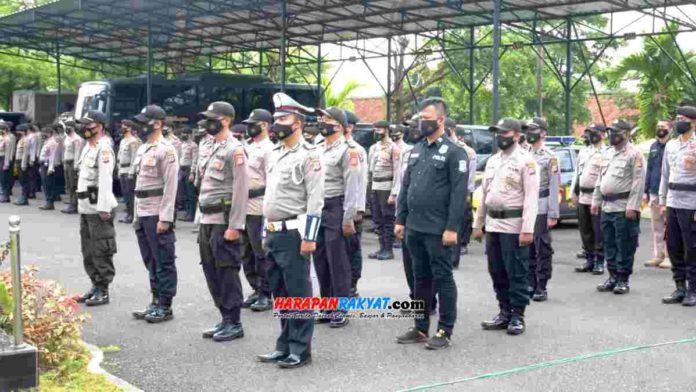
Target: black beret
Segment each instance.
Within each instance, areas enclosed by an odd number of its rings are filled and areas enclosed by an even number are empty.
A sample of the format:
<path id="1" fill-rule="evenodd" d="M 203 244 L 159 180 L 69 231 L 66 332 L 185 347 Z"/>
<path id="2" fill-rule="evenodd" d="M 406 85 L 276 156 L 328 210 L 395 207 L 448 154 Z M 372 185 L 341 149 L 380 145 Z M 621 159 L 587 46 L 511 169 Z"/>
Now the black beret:
<path id="1" fill-rule="evenodd" d="M 686 117 L 690 119 L 696 119 L 696 107 L 692 106 L 682 106 L 677 109 L 677 114 Z"/>
<path id="2" fill-rule="evenodd" d="M 586 129 L 586 131 L 596 132 L 600 132 L 602 133 L 606 132 L 607 128 L 602 124 L 598 123 L 591 123 Z"/>
<path id="3" fill-rule="evenodd" d="M 629 131 L 633 129 L 633 125 L 627 121 L 622 119 L 617 119 L 619 120 L 614 121 L 610 127 L 607 128 L 610 130 Z"/>
<path id="4" fill-rule="evenodd" d="M 355 125 L 360 122 L 360 120 L 354 112 L 348 110 L 344 110 L 346 117 L 347 124 L 350 124 Z"/>
<path id="5" fill-rule="evenodd" d="M 383 120 L 379 120 L 381 121 L 374 122 L 373 125 L 374 128 L 389 128 L 391 124 L 389 121 Z"/>

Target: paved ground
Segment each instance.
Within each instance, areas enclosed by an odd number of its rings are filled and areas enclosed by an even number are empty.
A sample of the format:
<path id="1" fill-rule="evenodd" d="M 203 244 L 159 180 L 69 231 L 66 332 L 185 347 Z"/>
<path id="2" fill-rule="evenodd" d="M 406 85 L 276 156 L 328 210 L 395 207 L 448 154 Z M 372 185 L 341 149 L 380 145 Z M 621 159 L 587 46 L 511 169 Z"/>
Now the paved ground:
<path id="1" fill-rule="evenodd" d="M 554 279 L 550 282 L 550 301 L 528 308 L 528 332 L 515 338 L 500 332 L 483 332 L 478 323 L 497 311 L 481 245 L 475 244 L 455 275 L 459 290 L 458 321 L 451 349 L 434 353 L 416 345 L 396 345 L 392 339 L 411 324 L 405 320 L 357 320 L 341 331 L 319 325 L 315 330 L 312 365 L 292 372 L 254 361 L 254 356 L 272 349 L 279 326 L 269 313 L 242 312 L 246 336 L 241 340 L 220 344 L 201 339 L 200 332 L 218 321 L 218 315 L 210 300 L 198 259 L 193 225 L 182 222 L 177 229 L 178 243 L 179 293 L 175 302 L 175 320 L 163 325 L 151 325 L 131 319 L 130 312 L 143 306 L 148 300 L 147 280 L 131 227 L 117 224 L 119 253 L 116 257 L 117 275 L 112 290 L 112 304 L 106 307 L 85 310 L 93 315 L 84 332 L 86 341 L 100 346 L 117 344 L 122 351 L 107 355 L 107 369 L 147 391 L 241 391 L 272 390 L 391 391 L 509 370 L 548 361 L 640 345 L 674 341 L 696 336 L 696 310 L 659 304 L 661 296 L 672 291 L 670 272 L 641 267 L 649 253 L 648 226 L 644 224 L 631 293 L 623 297 L 595 292 L 594 286 L 605 278 L 572 273 L 575 251 L 580 247 L 576 226 L 569 224 L 555 231 Z M 514 373 L 458 383 L 441 389 L 484 391 L 584 391 L 607 390 L 636 391 L 684 391 L 696 389 L 693 362 L 696 357 L 696 343 L 656 347 L 538 369 L 521 369 Z M 39 265 L 43 277 L 60 280 L 70 292 L 81 292 L 89 286 L 81 265 L 77 217 L 54 212 L 40 214 L 35 200 L 30 207 L 20 207 L 0 204 L 0 222 L 6 222 L 9 214 L 21 214 L 23 261 Z M 367 261 L 359 288 L 362 296 L 390 296 L 404 300 L 407 294 L 400 259 L 388 262 Z M 364 240 L 366 253 L 376 247 L 375 237 L 369 236 Z"/>

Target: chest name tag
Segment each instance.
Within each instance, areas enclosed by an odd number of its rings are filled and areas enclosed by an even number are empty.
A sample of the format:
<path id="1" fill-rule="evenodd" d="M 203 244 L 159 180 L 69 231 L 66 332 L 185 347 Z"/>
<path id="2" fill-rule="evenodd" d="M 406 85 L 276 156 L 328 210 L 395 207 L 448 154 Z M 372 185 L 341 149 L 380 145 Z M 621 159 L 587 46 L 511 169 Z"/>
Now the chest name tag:
<path id="1" fill-rule="evenodd" d="M 443 162 L 445 162 L 446 159 L 445 156 L 439 155 L 433 155 L 432 159 L 435 160 Z M 444 146 L 442 147 L 446 147 L 448 146 Z"/>

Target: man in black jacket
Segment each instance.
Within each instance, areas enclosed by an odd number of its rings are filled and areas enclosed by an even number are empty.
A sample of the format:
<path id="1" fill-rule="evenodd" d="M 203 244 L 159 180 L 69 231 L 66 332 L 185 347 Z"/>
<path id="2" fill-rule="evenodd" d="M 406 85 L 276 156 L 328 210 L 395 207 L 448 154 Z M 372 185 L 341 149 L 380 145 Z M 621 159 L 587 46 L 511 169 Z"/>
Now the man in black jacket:
<path id="1" fill-rule="evenodd" d="M 653 235 L 653 258 L 645 262 L 645 266 L 653 267 L 668 268 L 672 266 L 666 251 L 665 234 L 665 217 L 661 215 L 658 203 L 658 196 L 661 177 L 662 163 L 665 147 L 668 140 L 672 124 L 668 121 L 659 121 L 657 125 L 656 136 L 656 140 L 651 146 L 648 159 L 644 193 L 642 197 L 643 204 L 649 204 L 651 212 L 651 223 Z"/>

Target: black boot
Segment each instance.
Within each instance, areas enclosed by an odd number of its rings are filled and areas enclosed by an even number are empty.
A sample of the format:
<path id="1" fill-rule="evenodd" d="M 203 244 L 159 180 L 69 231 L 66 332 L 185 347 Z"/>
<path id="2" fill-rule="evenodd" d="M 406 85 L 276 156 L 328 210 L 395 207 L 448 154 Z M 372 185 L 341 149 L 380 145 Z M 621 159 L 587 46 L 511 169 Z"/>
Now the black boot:
<path id="1" fill-rule="evenodd" d="M 157 305 L 153 311 L 145 316 L 145 320 L 149 323 L 159 323 L 167 321 L 173 319 L 173 313 L 170 306 Z"/>
<path id="2" fill-rule="evenodd" d="M 132 312 L 133 317 L 138 320 L 144 320 L 147 315 L 154 311 L 157 306 L 158 301 L 157 300 L 157 295 L 153 293 L 151 303 L 147 305 L 147 306 L 144 310 L 140 311 L 136 311 Z"/>
<path id="3" fill-rule="evenodd" d="M 271 299 L 267 296 L 263 294 L 261 294 L 257 300 L 252 304 L 251 303 L 250 309 L 253 311 L 261 312 L 262 311 L 266 311 L 272 309 L 273 305 Z"/>
<path id="4" fill-rule="evenodd" d="M 81 303 L 85 303 L 87 299 L 91 298 L 94 294 L 96 290 L 96 287 L 93 285 L 86 293 L 76 299 L 76 302 Z"/>
<path id="5" fill-rule="evenodd" d="M 686 286 L 685 282 L 676 282 L 676 290 L 670 295 L 666 297 L 662 298 L 662 303 L 667 304 L 673 304 L 682 303 L 687 294 Z"/>
<path id="6" fill-rule="evenodd" d="M 244 332 L 241 323 L 234 323 L 228 322 L 223 324 L 221 328 L 213 335 L 212 339 L 217 342 L 230 341 L 244 336 Z"/>
<path id="7" fill-rule="evenodd" d="M 86 300 L 85 303 L 88 306 L 99 306 L 107 304 L 110 302 L 108 288 L 97 288 L 94 293 L 92 297 Z"/>
<path id="8" fill-rule="evenodd" d="M 682 306 L 684 306 L 691 307 L 696 306 L 696 289 L 695 285 L 690 283 L 685 297 L 682 302 Z"/>
<path id="9" fill-rule="evenodd" d="M 621 277 L 613 290 L 614 294 L 620 295 L 623 294 L 627 294 L 630 292 L 630 288 L 628 280 L 628 277 Z"/>
<path id="10" fill-rule="evenodd" d="M 77 211 L 76 207 L 70 204 L 68 204 L 62 211 L 61 209 L 61 213 L 70 214 L 76 214 L 77 212 Z"/>
<path id="11" fill-rule="evenodd" d="M 536 290 L 535 291 L 532 297 L 532 300 L 536 302 L 542 302 L 547 300 L 548 296 L 546 287 L 547 283 L 545 280 L 540 280 L 537 284 Z"/>
<path id="12" fill-rule="evenodd" d="M 510 322 L 511 314 L 510 316 L 510 311 L 501 307 L 499 313 L 490 320 L 483 321 L 481 324 L 482 329 L 487 330 L 502 330 L 507 329 Z"/>
<path id="13" fill-rule="evenodd" d="M 258 291 L 254 291 L 242 304 L 241 308 L 250 308 L 252 304 L 256 302 L 258 299 L 260 295 Z"/>
<path id="14" fill-rule="evenodd" d="M 40 210 L 47 210 L 45 211 L 51 210 L 55 210 L 55 208 L 54 203 L 48 203 L 48 202 L 44 205 L 39 207 Z"/>
<path id="15" fill-rule="evenodd" d="M 383 253 L 385 249 L 384 245 L 384 241 L 382 237 L 381 239 L 381 236 L 378 236 L 380 246 L 378 251 L 368 254 L 368 258 L 371 259 L 379 259 L 379 255 Z"/>
<path id="16" fill-rule="evenodd" d="M 380 260 L 393 260 L 394 256 L 392 248 L 390 246 L 389 248 L 385 247 L 383 251 L 378 254 L 377 255 L 377 259 Z"/>
<path id="17" fill-rule="evenodd" d="M 592 274 L 595 275 L 602 275 L 604 272 L 604 262 L 602 261 L 596 261 L 592 270 Z"/>
<path id="18" fill-rule="evenodd" d="M 359 293 L 357 289 L 357 282 L 353 282 L 351 286 L 351 290 L 349 296 L 350 297 L 359 297 Z"/>
<path id="19" fill-rule="evenodd" d="M 614 275 L 610 273 L 610 277 L 602 284 L 597 286 L 597 290 L 600 292 L 612 292 L 616 286 L 617 285 L 617 281 Z"/>
<path id="20" fill-rule="evenodd" d="M 524 314 L 525 308 L 521 307 L 519 308 L 512 308 L 510 317 L 510 321 L 507 327 L 507 333 L 510 335 L 519 335 L 525 332 L 525 327 Z"/>

